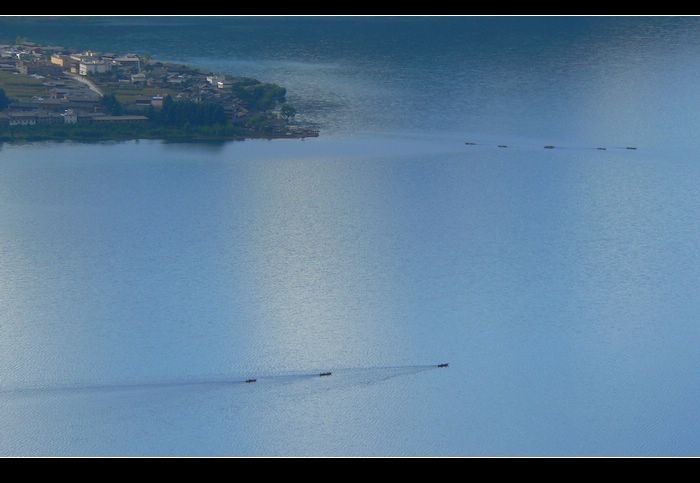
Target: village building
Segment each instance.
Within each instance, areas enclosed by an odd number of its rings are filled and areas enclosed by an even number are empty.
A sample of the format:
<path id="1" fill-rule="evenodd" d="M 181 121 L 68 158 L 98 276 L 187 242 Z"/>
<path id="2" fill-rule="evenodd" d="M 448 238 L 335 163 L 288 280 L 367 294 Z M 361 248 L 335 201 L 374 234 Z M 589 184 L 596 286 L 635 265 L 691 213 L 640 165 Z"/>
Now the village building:
<path id="1" fill-rule="evenodd" d="M 110 71 L 111 65 L 104 61 L 100 60 L 85 60 L 79 63 L 79 75 L 86 76 L 90 74 L 100 73 L 104 73 Z"/>
<path id="2" fill-rule="evenodd" d="M 50 60 L 51 64 L 53 64 L 63 68 L 69 67 L 71 63 L 71 58 L 68 56 L 58 54 L 55 54 L 51 55 Z"/>
<path id="3" fill-rule="evenodd" d="M 78 122 L 78 118 L 77 113 L 75 110 L 71 109 L 67 109 L 61 115 L 65 124 L 75 124 Z"/>
<path id="4" fill-rule="evenodd" d="M 92 118 L 93 122 L 98 123 L 118 123 L 120 124 L 125 123 L 144 122 L 148 121 L 148 117 L 141 115 L 131 115 L 111 116 L 107 116 L 103 115 L 101 116 L 95 116 Z"/>
<path id="5" fill-rule="evenodd" d="M 127 55 L 114 58 L 114 61 L 119 65 L 126 68 L 135 69 L 136 73 L 141 71 L 141 63 L 140 58 L 136 55 L 131 54 L 127 54 Z"/>
<path id="6" fill-rule="evenodd" d="M 133 84 L 141 83 L 145 83 L 146 81 L 146 75 L 142 73 L 137 73 L 139 74 L 132 74 L 130 77 L 132 85 Z"/>

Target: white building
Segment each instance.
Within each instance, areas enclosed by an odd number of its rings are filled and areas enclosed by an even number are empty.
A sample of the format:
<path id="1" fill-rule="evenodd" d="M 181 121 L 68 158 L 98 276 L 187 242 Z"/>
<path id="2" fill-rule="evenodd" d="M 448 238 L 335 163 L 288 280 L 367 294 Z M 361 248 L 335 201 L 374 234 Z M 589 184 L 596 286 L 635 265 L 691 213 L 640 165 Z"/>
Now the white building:
<path id="1" fill-rule="evenodd" d="M 226 76 L 220 75 L 210 75 L 205 77 L 208 83 L 214 86 L 217 86 L 219 82 L 223 82 L 226 81 Z"/>
<path id="2" fill-rule="evenodd" d="M 93 60 L 87 61 L 85 60 L 80 63 L 79 68 L 79 75 L 86 76 L 90 74 L 100 73 L 104 73 L 109 71 L 110 65 L 103 61 L 99 60 Z"/>
<path id="3" fill-rule="evenodd" d="M 61 114 L 63 118 L 65 124 L 75 124 L 78 122 L 77 113 L 72 109 L 68 109 Z"/>

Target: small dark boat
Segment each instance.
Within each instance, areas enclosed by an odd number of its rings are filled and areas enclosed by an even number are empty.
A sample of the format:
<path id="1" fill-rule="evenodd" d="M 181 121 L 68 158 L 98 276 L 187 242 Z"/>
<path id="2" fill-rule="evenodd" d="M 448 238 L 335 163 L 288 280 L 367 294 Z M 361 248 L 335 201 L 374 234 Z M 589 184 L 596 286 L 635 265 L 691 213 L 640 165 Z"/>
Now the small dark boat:
<path id="1" fill-rule="evenodd" d="M 329 376 L 331 376 L 332 372 L 323 372 L 319 374 L 320 377 Z"/>
<path id="2" fill-rule="evenodd" d="M 608 148 L 602 147 L 598 147 L 595 149 L 600 150 L 605 150 Z"/>
<path id="3" fill-rule="evenodd" d="M 626 148 L 626 149 L 631 150 L 637 150 L 637 147 L 633 147 L 629 146 L 627 147 Z"/>
<path id="4" fill-rule="evenodd" d="M 449 363 L 441 363 L 436 366 L 439 368 L 444 368 L 449 367 Z"/>
<path id="5" fill-rule="evenodd" d="M 466 142 L 463 144 L 468 145 L 476 145 L 476 143 L 472 142 Z"/>
<path id="6" fill-rule="evenodd" d="M 255 383 L 257 380 L 253 378 L 245 380 L 245 383 Z"/>
<path id="7" fill-rule="evenodd" d="M 552 145 L 547 145 L 543 147 L 546 149 L 553 149 L 556 147 Z"/>
<path id="8" fill-rule="evenodd" d="M 509 146 L 505 145 L 498 145 L 499 148 L 506 148 Z"/>

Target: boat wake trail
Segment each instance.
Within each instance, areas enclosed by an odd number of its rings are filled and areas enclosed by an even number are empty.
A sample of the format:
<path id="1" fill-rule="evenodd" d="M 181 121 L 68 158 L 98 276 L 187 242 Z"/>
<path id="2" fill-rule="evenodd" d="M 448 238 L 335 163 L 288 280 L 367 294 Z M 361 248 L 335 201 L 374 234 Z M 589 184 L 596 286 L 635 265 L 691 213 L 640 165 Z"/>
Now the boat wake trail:
<path id="1" fill-rule="evenodd" d="M 0 395 L 30 396 L 35 395 L 44 395 L 50 393 L 70 393 L 120 391 L 174 388 L 192 386 L 219 386 L 265 384 L 281 384 L 321 378 L 328 380 L 340 380 L 344 383 L 357 384 L 368 384 L 380 382 L 397 377 L 409 375 L 431 370 L 448 367 L 447 363 L 439 364 L 337 368 L 312 371 L 288 371 L 269 374 L 241 376 L 224 375 L 204 377 L 194 377 L 161 381 L 153 381 L 134 383 L 89 384 L 73 384 L 42 386 L 8 387 L 0 387 Z"/>

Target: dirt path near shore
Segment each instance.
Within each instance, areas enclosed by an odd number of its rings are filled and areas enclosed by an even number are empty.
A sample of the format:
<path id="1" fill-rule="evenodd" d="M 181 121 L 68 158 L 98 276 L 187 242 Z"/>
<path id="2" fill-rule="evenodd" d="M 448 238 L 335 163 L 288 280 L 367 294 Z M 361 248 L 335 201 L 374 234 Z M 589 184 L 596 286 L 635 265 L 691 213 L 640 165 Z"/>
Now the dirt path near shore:
<path id="1" fill-rule="evenodd" d="M 67 74 L 69 75 L 74 79 L 77 81 L 87 85 L 93 92 L 97 93 L 100 97 L 104 97 L 104 94 L 93 82 L 86 78 L 76 74 Z"/>

